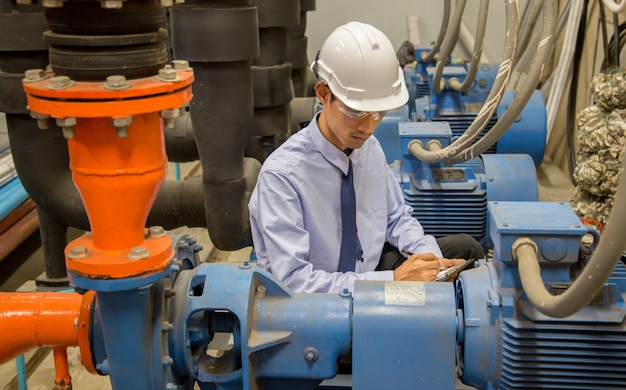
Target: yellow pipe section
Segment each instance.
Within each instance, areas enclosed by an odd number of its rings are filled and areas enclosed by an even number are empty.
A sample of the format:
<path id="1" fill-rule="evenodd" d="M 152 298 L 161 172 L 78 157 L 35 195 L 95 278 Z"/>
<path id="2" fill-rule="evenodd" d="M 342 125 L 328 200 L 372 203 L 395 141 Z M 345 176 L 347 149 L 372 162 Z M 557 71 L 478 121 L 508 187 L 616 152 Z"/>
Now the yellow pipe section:
<path id="1" fill-rule="evenodd" d="M 86 329 L 85 319 L 89 321 L 91 317 L 90 313 L 94 298 L 94 294 L 90 292 L 84 295 L 75 293 L 53 292 L 19 292 L 15 293 L 0 293 L 0 365 L 34 348 L 45 346 L 76 346 L 81 344 L 81 352 L 90 348 L 83 348 L 89 345 Z"/>

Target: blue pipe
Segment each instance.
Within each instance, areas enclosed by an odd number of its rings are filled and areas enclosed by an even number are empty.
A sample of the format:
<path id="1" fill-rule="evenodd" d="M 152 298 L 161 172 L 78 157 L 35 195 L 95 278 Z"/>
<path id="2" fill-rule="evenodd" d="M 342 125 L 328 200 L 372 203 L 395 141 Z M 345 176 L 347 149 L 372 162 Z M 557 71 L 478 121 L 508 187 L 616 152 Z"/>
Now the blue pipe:
<path id="1" fill-rule="evenodd" d="M 27 379 L 25 359 L 24 355 L 21 355 L 16 358 L 17 371 L 18 387 L 19 390 L 27 390 Z"/>
<path id="2" fill-rule="evenodd" d="M 18 207 L 18 206 L 30 197 L 24 188 L 19 178 L 15 178 L 0 188 L 0 220 L 2 220 Z"/>

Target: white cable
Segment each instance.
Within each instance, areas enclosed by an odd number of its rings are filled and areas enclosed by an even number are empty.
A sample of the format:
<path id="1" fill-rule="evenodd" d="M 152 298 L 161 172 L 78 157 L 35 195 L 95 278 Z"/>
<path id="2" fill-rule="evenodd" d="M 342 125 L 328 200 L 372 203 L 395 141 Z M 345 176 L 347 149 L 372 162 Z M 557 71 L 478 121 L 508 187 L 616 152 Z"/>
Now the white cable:
<path id="1" fill-rule="evenodd" d="M 626 9 L 626 0 L 622 0 L 619 4 L 614 0 L 603 0 L 603 3 L 614 13 L 619 13 Z"/>
<path id="2" fill-rule="evenodd" d="M 569 10 L 568 22 L 564 39 L 555 74 L 555 79 L 552 84 L 548 95 L 546 111 L 547 111 L 547 126 L 546 145 L 550 137 L 551 132 L 553 128 L 557 113 L 565 88 L 567 81 L 571 77 L 573 56 L 575 49 L 577 34 L 585 2 L 582 0 L 573 0 Z"/>

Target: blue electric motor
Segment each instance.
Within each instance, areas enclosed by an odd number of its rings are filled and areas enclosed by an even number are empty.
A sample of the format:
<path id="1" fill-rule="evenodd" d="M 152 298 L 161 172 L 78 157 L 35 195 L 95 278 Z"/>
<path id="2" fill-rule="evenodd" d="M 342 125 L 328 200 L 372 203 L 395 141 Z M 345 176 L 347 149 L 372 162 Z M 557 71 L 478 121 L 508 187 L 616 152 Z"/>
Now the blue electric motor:
<path id="1" fill-rule="evenodd" d="M 494 245 L 494 255 L 490 261 L 483 262 L 476 268 L 461 273 L 456 285 L 460 330 L 459 336 L 458 367 L 463 382 L 479 389 L 579 389 L 589 390 L 626 389 L 626 267 L 616 259 L 616 268 L 600 292 L 590 303 L 574 314 L 564 318 L 553 318 L 539 312 L 527 298 L 522 288 L 517 263 L 512 254 L 512 244 L 520 237 L 530 238 L 537 246 L 541 277 L 548 292 L 557 295 L 568 289 L 586 263 L 586 258 L 579 255 L 581 237 L 587 233 L 598 234 L 586 228 L 567 203 L 536 202 L 489 202 L 491 234 Z"/>
<path id="2" fill-rule="evenodd" d="M 416 141 L 425 146 L 432 142 L 437 142 L 443 147 L 449 146 L 452 138 L 450 126 L 445 122 L 404 122 L 399 124 L 403 161 L 395 167 L 404 192 L 405 202 L 413 208 L 413 216 L 420 221 L 426 233 L 439 237 L 457 233 L 468 233 L 489 248 L 487 209 L 487 201 L 537 201 L 538 193 L 536 172 L 533 160 L 526 154 L 510 154 L 504 155 L 486 154 L 462 164 L 447 166 L 442 163 L 425 163 L 413 156 L 409 151 L 409 143 Z"/>
<path id="3" fill-rule="evenodd" d="M 410 66 L 405 69 L 405 80 L 409 89 L 410 99 L 406 110 L 400 110 L 383 121 L 374 134 L 378 137 L 384 134 L 389 142 L 383 146 L 389 162 L 400 159 L 400 151 L 397 147 L 399 143 L 393 134 L 387 136 L 387 132 L 396 133 L 394 127 L 401 121 L 422 121 L 449 122 L 454 139 L 460 137 L 473 121 L 484 103 L 492 87 L 498 71 L 498 66 L 486 64 L 480 66 L 472 86 L 465 94 L 449 87 L 449 80 L 455 78 L 462 83 L 467 75 L 466 65 L 448 65 L 443 68 L 442 79 L 447 86 L 439 93 L 432 91 L 433 67 L 417 62 L 415 66 Z M 492 147 L 485 154 L 503 154 L 510 153 L 530 155 L 536 166 L 540 165 L 544 157 L 547 128 L 547 119 L 545 99 L 538 89 L 533 94 L 517 119 Z M 495 112 L 477 139 L 481 139 L 498 121 L 511 104 L 515 96 L 515 91 L 506 91 L 501 99 Z"/>

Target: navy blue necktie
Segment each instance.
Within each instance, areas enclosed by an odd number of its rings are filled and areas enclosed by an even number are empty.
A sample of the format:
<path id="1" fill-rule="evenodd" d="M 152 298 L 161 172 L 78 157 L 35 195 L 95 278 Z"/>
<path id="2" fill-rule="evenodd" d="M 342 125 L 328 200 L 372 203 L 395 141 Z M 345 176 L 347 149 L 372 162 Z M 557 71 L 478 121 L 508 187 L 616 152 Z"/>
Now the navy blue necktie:
<path id="1" fill-rule="evenodd" d="M 341 190 L 341 209 L 342 231 L 342 237 L 339 268 L 339 272 L 347 272 L 355 270 L 356 260 L 362 255 L 361 246 L 358 238 L 356 220 L 356 204 L 353 180 L 352 162 L 350 161 L 347 175 L 343 176 Z"/>

